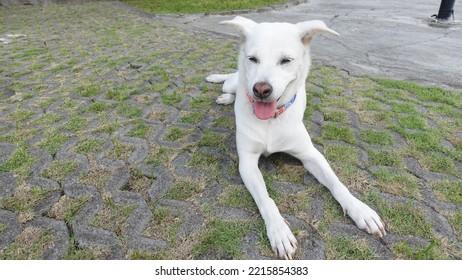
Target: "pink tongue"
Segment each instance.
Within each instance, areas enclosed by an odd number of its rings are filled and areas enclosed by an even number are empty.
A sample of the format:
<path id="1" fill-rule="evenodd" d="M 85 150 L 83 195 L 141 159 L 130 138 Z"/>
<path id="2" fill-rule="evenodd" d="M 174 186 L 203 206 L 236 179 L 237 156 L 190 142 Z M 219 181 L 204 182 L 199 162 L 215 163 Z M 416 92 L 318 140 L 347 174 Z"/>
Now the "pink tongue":
<path id="1" fill-rule="evenodd" d="M 255 101 L 253 105 L 254 105 L 254 112 L 255 114 L 259 119 L 266 120 L 270 118 L 274 117 L 276 108 L 277 106 L 277 101 L 269 103 Z"/>

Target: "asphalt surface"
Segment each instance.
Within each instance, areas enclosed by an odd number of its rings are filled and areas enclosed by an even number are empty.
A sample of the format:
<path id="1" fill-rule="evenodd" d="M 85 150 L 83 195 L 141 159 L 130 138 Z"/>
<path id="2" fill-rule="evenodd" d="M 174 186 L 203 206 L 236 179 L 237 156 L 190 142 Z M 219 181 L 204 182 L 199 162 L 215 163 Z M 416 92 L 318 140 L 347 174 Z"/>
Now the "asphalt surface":
<path id="1" fill-rule="evenodd" d="M 324 0 L 312 0 L 306 3 L 283 9 L 261 13 L 254 13 L 250 11 L 243 15 L 259 22 L 297 22 L 318 19 L 325 21 L 327 25 L 342 35 L 337 38 L 325 36 L 317 40 L 312 48 L 314 57 L 330 65 L 342 68 L 355 75 L 370 74 L 423 82 L 430 85 L 443 85 L 458 89 L 462 88 L 462 81 L 461 77 L 462 69 L 462 22 L 460 16 L 462 5 L 461 1 L 456 1 L 455 8 L 455 20 L 450 24 L 434 24 L 429 20 L 429 16 L 438 12 L 440 1 L 417 0 L 405 1 L 394 0 L 384 1 L 352 0 L 348 1 Z M 175 20 L 200 29 L 230 35 L 235 35 L 232 29 L 218 24 L 221 20 L 230 19 L 232 15 L 194 15 L 175 18 Z"/>

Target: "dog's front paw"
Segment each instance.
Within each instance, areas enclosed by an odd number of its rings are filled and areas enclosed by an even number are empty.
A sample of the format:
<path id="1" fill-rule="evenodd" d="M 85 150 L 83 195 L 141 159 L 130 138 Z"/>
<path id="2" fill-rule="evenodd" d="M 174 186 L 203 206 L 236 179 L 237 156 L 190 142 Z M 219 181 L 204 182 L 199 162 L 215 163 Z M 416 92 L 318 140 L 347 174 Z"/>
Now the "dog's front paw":
<path id="1" fill-rule="evenodd" d="M 344 211 L 356 224 L 359 228 L 371 234 L 377 235 L 380 237 L 386 236 L 385 226 L 383 222 L 375 211 L 370 208 L 370 207 L 359 200 L 353 197 L 350 203 L 344 207 Z"/>
<path id="2" fill-rule="evenodd" d="M 295 252 L 297 248 L 297 241 L 287 224 L 282 218 L 280 221 L 271 225 L 267 226 L 267 234 L 272 248 L 275 253 L 275 255 L 281 258 L 288 259 L 292 259 Z"/>

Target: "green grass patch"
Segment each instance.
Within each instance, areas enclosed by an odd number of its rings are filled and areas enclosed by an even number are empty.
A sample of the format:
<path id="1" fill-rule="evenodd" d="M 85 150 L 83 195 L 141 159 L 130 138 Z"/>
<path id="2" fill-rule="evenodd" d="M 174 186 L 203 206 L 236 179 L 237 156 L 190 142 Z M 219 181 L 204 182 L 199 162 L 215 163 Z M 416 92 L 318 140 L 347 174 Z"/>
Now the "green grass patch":
<path id="1" fill-rule="evenodd" d="M 105 95 L 106 98 L 109 99 L 121 101 L 125 100 L 129 98 L 133 95 L 136 95 L 141 93 L 140 87 L 128 84 L 123 84 L 116 87 L 109 89 Z"/>
<path id="2" fill-rule="evenodd" d="M 118 236 L 122 235 L 123 232 L 126 227 L 126 223 L 125 223 L 127 219 L 136 207 L 135 205 L 120 205 L 115 203 L 109 198 L 104 198 L 104 206 L 102 210 L 94 217 L 91 223 L 93 226 L 100 227 L 107 230 L 114 232 Z"/>
<path id="3" fill-rule="evenodd" d="M 338 122 L 346 122 L 347 117 L 345 112 L 344 111 L 334 110 L 323 110 L 324 119 L 325 121 Z"/>
<path id="4" fill-rule="evenodd" d="M 9 143 L 21 146 L 26 146 L 27 144 L 27 140 L 31 137 L 41 132 L 37 129 L 32 129 L 30 130 L 26 129 L 22 129 L 20 130 L 16 130 L 10 133 L 6 134 L 0 134 L 0 141 Z"/>
<path id="5" fill-rule="evenodd" d="M 86 112 L 96 113 L 100 113 L 105 111 L 109 109 L 111 109 L 115 107 L 115 104 L 110 104 L 102 102 L 94 102 L 90 105 L 88 106 L 83 110 Z M 127 108 L 125 107 L 120 106 L 122 107 L 118 109 L 123 112 L 124 108 L 125 109 Z"/>
<path id="6" fill-rule="evenodd" d="M 439 198 L 450 202 L 462 205 L 462 179 L 460 179 L 456 181 L 448 181 L 448 180 L 437 182 L 432 183 L 432 186 L 436 193 Z"/>
<path id="7" fill-rule="evenodd" d="M 75 114 L 71 116 L 71 118 L 60 128 L 62 129 L 71 131 L 76 132 L 83 130 L 86 127 L 87 121 L 85 118 L 80 117 L 76 114 Z"/>
<path id="8" fill-rule="evenodd" d="M 198 96 L 200 97 L 193 98 L 190 103 L 192 109 L 193 108 L 198 108 L 205 109 L 210 108 L 213 102 L 213 101 L 210 97 L 202 96 Z"/>
<path id="9" fill-rule="evenodd" d="M 398 168 L 403 166 L 403 164 L 401 156 L 397 152 L 386 150 L 381 151 L 375 150 L 368 150 L 369 164 L 372 165 L 376 165 L 387 166 L 396 167 Z"/>
<path id="10" fill-rule="evenodd" d="M 426 130 L 425 132 L 423 131 L 404 133 L 405 138 L 411 146 L 419 150 L 428 151 L 441 151 L 442 147 L 440 141 L 441 139 L 437 132 L 432 130 Z"/>
<path id="11" fill-rule="evenodd" d="M 234 128 L 235 124 L 235 121 L 233 117 L 224 116 L 220 116 L 216 118 L 215 118 L 211 125 L 214 127 L 230 129 Z"/>
<path id="12" fill-rule="evenodd" d="M 129 145 L 121 144 L 117 137 L 112 139 L 113 140 L 114 148 L 110 151 L 106 153 L 106 156 L 113 159 L 118 159 L 122 160 L 127 161 L 130 156 L 135 150 L 135 148 Z"/>
<path id="13" fill-rule="evenodd" d="M 93 153 L 100 150 L 101 150 L 105 141 L 104 139 L 96 138 L 88 138 L 78 143 L 80 144 L 78 144 L 75 149 L 76 153 L 87 154 Z"/>
<path id="14" fill-rule="evenodd" d="M 180 117 L 179 121 L 183 123 L 194 124 L 196 124 L 202 120 L 204 116 L 204 114 L 203 112 L 195 111 L 193 112 L 188 112 L 184 114 Z"/>
<path id="15" fill-rule="evenodd" d="M 224 149 L 225 147 L 226 136 L 218 133 L 207 130 L 204 134 L 200 140 L 198 144 L 200 146 L 205 146 L 219 148 Z"/>
<path id="16" fill-rule="evenodd" d="M 436 260 L 445 259 L 444 255 L 440 253 L 437 249 L 440 244 L 435 240 L 432 240 L 428 246 L 424 247 L 418 247 L 409 245 L 406 239 L 404 242 L 393 245 L 393 251 L 395 255 L 396 255 L 398 259 L 419 260 Z"/>
<path id="17" fill-rule="evenodd" d="M 151 149 L 147 158 L 146 161 L 147 164 L 161 165 L 166 166 L 170 163 L 170 160 L 179 152 L 177 151 L 172 149 L 168 149 L 163 147 L 156 147 L 153 149 Z"/>
<path id="18" fill-rule="evenodd" d="M 129 136 L 134 137 L 142 138 L 146 138 L 148 135 L 150 131 L 150 129 L 149 127 L 143 120 L 139 119 L 136 122 L 136 126 L 129 132 Z"/>
<path id="19" fill-rule="evenodd" d="M 183 140 L 188 136 L 189 136 L 192 131 L 189 129 L 182 128 L 176 127 L 170 127 L 164 137 L 165 140 L 172 141 L 178 141 Z"/>
<path id="20" fill-rule="evenodd" d="M 76 91 L 78 96 L 90 98 L 95 97 L 99 92 L 100 94 L 100 86 L 96 85 L 85 85 L 87 86 L 82 86 L 78 87 Z"/>
<path id="21" fill-rule="evenodd" d="M 32 123 L 36 125 L 51 125 L 59 121 L 64 117 L 62 116 L 57 114 L 51 113 L 46 113 L 33 121 Z"/>
<path id="22" fill-rule="evenodd" d="M 357 164 L 358 164 L 359 160 L 359 154 L 357 149 L 351 146 L 339 145 L 326 145 L 324 148 L 324 152 L 326 157 L 328 161 L 336 161 L 344 163 Z"/>
<path id="23" fill-rule="evenodd" d="M 132 260 L 164 260 L 168 259 L 168 256 L 166 252 L 162 250 L 151 251 L 145 250 L 131 250 L 127 256 L 127 259 Z"/>
<path id="24" fill-rule="evenodd" d="M 68 250 L 64 256 L 63 259 L 68 260 L 98 260 L 105 259 L 108 254 L 110 253 L 110 249 L 108 248 L 95 247 L 87 248 L 82 248 L 78 246 L 77 242 L 73 236 L 69 241 Z"/>
<path id="25" fill-rule="evenodd" d="M 226 189 L 221 199 L 223 205 L 231 207 L 240 208 L 256 211 L 259 211 L 252 197 L 248 191 L 245 187 L 238 187 L 230 186 L 226 188 Z"/>
<path id="26" fill-rule="evenodd" d="M 203 0 L 190 0 L 178 1 L 180 0 L 169 1 L 153 0 L 155 1 L 143 0 L 123 0 L 124 2 L 138 7 L 152 13 L 192 13 L 215 12 L 232 10 L 247 9 L 265 6 L 273 4 L 283 3 L 286 0 L 250 0 L 246 1 L 236 0 L 225 1 Z"/>
<path id="27" fill-rule="evenodd" d="M 39 142 L 38 146 L 43 149 L 47 150 L 50 154 L 54 154 L 60 149 L 62 145 L 68 138 L 70 137 L 63 134 L 58 133 L 53 129 L 49 131 L 45 131 L 45 135 L 44 139 L 40 142 Z"/>
<path id="28" fill-rule="evenodd" d="M 434 172 L 438 172 L 453 175 L 459 175 L 459 170 L 454 161 L 454 160 L 447 156 L 434 152 L 428 154 L 424 154 L 420 155 L 419 162 L 424 169 Z"/>
<path id="29" fill-rule="evenodd" d="M 363 100 L 360 104 L 360 109 L 363 110 L 371 110 L 376 111 L 383 110 L 383 108 L 379 103 L 378 101 L 369 99 L 365 99 L 367 100 Z"/>
<path id="30" fill-rule="evenodd" d="M 409 92 L 417 96 L 420 100 L 425 101 L 438 102 L 460 107 L 462 104 L 460 97 L 460 93 L 452 91 L 446 90 L 436 87 L 428 87 L 417 84 L 409 81 L 393 80 L 381 78 L 375 78 L 376 82 L 380 85 L 384 87 L 389 88 L 401 89 Z"/>
<path id="31" fill-rule="evenodd" d="M 220 159 L 213 155 L 209 154 L 199 151 L 195 151 L 192 156 L 188 164 L 189 167 L 192 167 L 204 169 L 210 172 L 209 175 L 211 176 L 217 172 L 219 168 L 220 160 Z"/>
<path id="32" fill-rule="evenodd" d="M 33 115 L 35 114 L 34 112 L 26 110 L 20 109 L 16 110 L 15 111 L 15 112 L 11 114 L 6 118 L 9 120 L 10 120 L 18 122 L 23 122 L 27 120 Z"/>
<path id="33" fill-rule="evenodd" d="M 129 118 L 140 118 L 142 113 L 142 109 L 133 105 L 129 104 L 125 102 L 122 102 L 118 107 L 117 112 L 120 114 L 125 116 Z"/>
<path id="34" fill-rule="evenodd" d="M 78 163 L 73 161 L 63 160 L 56 160 L 54 161 L 53 161 L 50 167 L 42 173 L 43 177 L 51 179 L 55 181 L 59 181 L 61 180 L 71 173 L 77 169 L 78 165 Z"/>
<path id="35" fill-rule="evenodd" d="M 392 122 L 392 114 L 388 111 L 377 111 L 379 112 L 371 111 L 360 111 L 362 112 L 358 112 L 359 117 L 361 122 L 362 123 L 370 125 L 380 125 L 386 127 L 390 126 Z"/>
<path id="36" fill-rule="evenodd" d="M 332 236 L 327 239 L 326 258 L 333 260 L 370 260 L 376 258 L 375 254 L 365 240 L 359 239 L 353 239 L 345 237 L 336 237 Z"/>
<path id="37" fill-rule="evenodd" d="M 454 228 L 456 234 L 459 238 L 460 240 L 462 237 L 462 211 L 457 211 L 451 219 L 450 217 L 450 221 L 451 221 Z"/>
<path id="38" fill-rule="evenodd" d="M 416 115 L 406 115 L 402 116 L 398 116 L 398 122 L 402 127 L 410 129 L 418 129 L 423 130 L 426 128 L 426 124 L 424 120 L 418 116 Z"/>
<path id="39" fill-rule="evenodd" d="M 0 260 L 34 260 L 41 259 L 43 254 L 48 247 L 52 245 L 53 241 L 53 238 L 51 233 L 44 229 L 35 227 L 27 227 L 14 239 L 16 240 L 0 251 Z"/>
<path id="40" fill-rule="evenodd" d="M 378 198 L 376 194 L 371 193 L 363 200 L 366 202 L 377 205 L 382 218 L 387 226 L 387 232 L 403 235 L 409 234 L 418 235 L 427 238 L 431 238 L 431 226 L 424 216 L 421 211 L 413 207 L 411 203 L 404 204 L 402 203 L 384 203 Z"/>
<path id="41" fill-rule="evenodd" d="M 203 190 L 203 186 L 200 184 L 196 182 L 189 180 L 180 180 L 176 182 L 168 189 L 168 190 L 165 196 L 169 199 L 181 200 L 185 200 L 189 199 Z"/>
<path id="42" fill-rule="evenodd" d="M 207 231 L 201 241 L 193 250 L 193 255 L 198 256 L 203 253 L 212 252 L 217 255 L 221 259 L 238 259 L 243 258 L 241 248 L 242 240 L 246 234 L 250 232 L 251 228 L 250 223 L 217 220 L 219 219 L 213 219 L 206 225 Z"/>
<path id="43" fill-rule="evenodd" d="M 108 120 L 104 115 L 100 125 L 95 131 L 96 132 L 102 133 L 106 133 L 110 135 L 112 135 L 115 131 L 121 127 L 122 127 L 122 123 L 119 122 L 118 119 L 112 120 Z"/>
<path id="44" fill-rule="evenodd" d="M 166 207 L 162 207 L 155 204 L 154 202 L 149 205 L 153 215 L 151 222 L 143 233 L 143 235 L 150 238 L 159 239 L 164 239 L 174 244 L 178 241 L 177 238 L 177 232 L 180 226 L 184 221 L 184 215 L 182 211 L 173 211 Z"/>
<path id="45" fill-rule="evenodd" d="M 18 187 L 14 192 L 13 196 L 5 198 L 0 198 L 0 208 L 9 210 L 15 212 L 22 213 L 29 212 L 33 212 L 33 208 L 50 195 L 50 191 L 39 187 L 31 186 L 25 186 L 23 187 Z"/>
<path id="46" fill-rule="evenodd" d="M 12 154 L 0 167 L 0 171 L 7 172 L 13 172 L 19 175 L 24 177 L 29 175 L 31 166 L 35 163 L 36 159 L 32 156 L 30 154 L 25 147 L 18 147 Z"/>
<path id="47" fill-rule="evenodd" d="M 332 124 L 326 124 L 323 126 L 323 130 L 322 134 L 323 138 L 327 139 L 342 140 L 346 142 L 351 144 L 355 144 L 356 143 L 356 139 L 354 134 L 352 130 L 348 127 L 340 126 Z"/>
<path id="48" fill-rule="evenodd" d="M 415 209 L 410 205 L 405 205 L 401 204 L 401 205 L 382 207 L 381 210 L 389 231 L 393 233 L 400 234 L 412 234 L 424 236 L 429 238 L 431 235 L 431 227 L 429 223 L 425 219 L 421 212 Z"/>
<path id="49" fill-rule="evenodd" d="M 365 142 L 369 144 L 382 145 L 389 146 L 393 145 L 394 141 L 392 136 L 391 136 L 389 132 L 385 131 L 381 131 L 368 129 L 366 130 L 361 131 L 361 139 Z"/>
<path id="50" fill-rule="evenodd" d="M 274 155 L 274 162 L 276 166 L 276 172 L 272 174 L 271 181 L 287 181 L 293 183 L 302 183 L 304 176 L 307 172 L 301 163 L 297 164 L 290 164 L 286 162 L 283 158 L 276 158 L 277 155 Z"/>
<path id="51" fill-rule="evenodd" d="M 162 96 L 162 103 L 165 105 L 177 107 L 182 100 L 182 96 L 176 92 L 172 93 L 164 93 Z"/>
<path id="52" fill-rule="evenodd" d="M 60 199 L 57 203 L 52 206 L 48 213 L 48 216 L 55 219 L 62 220 L 69 224 L 72 222 L 75 216 L 91 199 L 90 197 L 71 197 L 64 195 Z"/>
<path id="53" fill-rule="evenodd" d="M 409 113 L 416 114 L 417 112 L 415 108 L 415 105 L 411 103 L 401 102 L 395 102 L 391 101 L 393 102 L 389 102 L 391 107 L 391 111 L 397 113 Z"/>
<path id="54" fill-rule="evenodd" d="M 384 169 L 372 171 L 376 178 L 376 184 L 381 190 L 397 195 L 403 195 L 414 198 L 419 197 L 419 187 L 417 179 L 412 175 L 408 173 L 395 172 Z"/>

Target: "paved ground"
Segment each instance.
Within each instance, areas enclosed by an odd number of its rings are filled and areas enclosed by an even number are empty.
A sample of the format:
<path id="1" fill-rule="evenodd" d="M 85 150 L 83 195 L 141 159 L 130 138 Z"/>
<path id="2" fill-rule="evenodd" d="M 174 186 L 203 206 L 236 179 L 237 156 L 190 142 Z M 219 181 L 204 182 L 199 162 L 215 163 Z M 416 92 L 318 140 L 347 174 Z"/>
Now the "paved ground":
<path id="1" fill-rule="evenodd" d="M 327 0 L 312 0 L 306 4 L 266 13 L 250 13 L 245 15 L 257 21 L 281 21 L 296 22 L 314 19 L 320 19 L 324 21 L 332 28 L 342 35 L 337 38 L 323 38 L 314 45 L 313 52 L 317 58 L 328 63 L 349 71 L 353 74 L 372 74 L 400 78 L 404 78 L 424 82 L 428 84 L 445 85 L 455 88 L 462 88 L 462 82 L 460 78 L 462 53 L 462 21 L 458 12 L 462 11 L 462 2 L 457 1 L 455 6 L 456 24 L 445 26 L 430 24 L 429 16 L 438 12 L 440 2 L 423 0 L 401 1 L 397 0 L 383 1 L 351 0 L 347 1 Z M 203 29 L 226 34 L 235 34 L 230 28 L 218 25 L 220 21 L 230 18 L 230 15 L 217 15 L 205 17 L 194 16 L 179 18 L 183 23 Z"/>
<path id="2" fill-rule="evenodd" d="M 225 16 L 174 18 L 149 16 L 119 3 L 101 3 L 41 7 L 33 6 L 0 8 L 0 37 L 9 43 L 0 43 L 0 259 L 60 259 L 219 258 L 266 259 L 272 256 L 257 209 L 238 176 L 234 134 L 233 108 L 216 105 L 213 101 L 220 91 L 220 86 L 205 83 L 204 77 L 213 72 L 233 71 L 236 67 L 237 43 L 234 37 L 204 31 Z M 413 72 L 391 67 L 391 60 L 381 55 L 407 49 L 407 56 L 396 61 L 405 65 L 408 58 L 433 42 L 428 39 L 415 50 L 409 46 L 423 38 L 407 38 L 404 43 L 382 39 L 398 32 L 381 30 L 378 36 L 365 35 L 362 26 L 390 26 L 410 30 L 410 20 L 393 13 L 388 21 L 374 21 L 375 10 L 362 25 L 353 25 L 366 6 L 343 7 L 342 12 L 329 15 L 328 2 L 323 9 L 315 1 L 307 5 L 253 17 L 268 18 L 288 16 L 295 21 L 313 8 L 324 11 L 322 18 L 345 36 L 338 39 L 319 37 L 314 48 L 315 65 L 308 81 L 308 104 L 305 121 L 318 148 L 323 151 L 341 178 L 355 194 L 377 209 L 387 224 L 389 234 L 384 239 L 377 239 L 359 230 L 345 217 L 329 193 L 293 159 L 282 155 L 262 158 L 260 165 L 271 194 L 290 223 L 301 244 L 297 259 L 462 259 L 462 131 L 462 109 L 461 92 L 430 88 L 412 83 L 381 78 L 381 74 L 428 81 L 444 86 L 458 87 L 458 63 L 442 68 L 447 75 L 436 75 L 423 66 L 416 67 L 421 75 L 415 78 Z M 438 38 L 434 30 L 441 32 L 439 42 L 458 43 L 458 25 L 447 29 L 433 29 L 423 24 L 423 19 L 415 25 Z M 359 38 L 369 38 L 368 60 L 353 46 Z M 444 63 L 449 63 L 457 56 L 445 51 Z M 342 18 L 350 19 L 350 26 L 338 23 Z M 372 76 L 355 76 L 360 69 Z M 10 37 L 6 34 L 22 34 L 27 36 Z"/>

